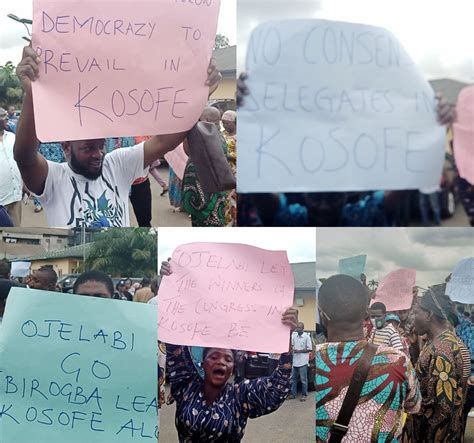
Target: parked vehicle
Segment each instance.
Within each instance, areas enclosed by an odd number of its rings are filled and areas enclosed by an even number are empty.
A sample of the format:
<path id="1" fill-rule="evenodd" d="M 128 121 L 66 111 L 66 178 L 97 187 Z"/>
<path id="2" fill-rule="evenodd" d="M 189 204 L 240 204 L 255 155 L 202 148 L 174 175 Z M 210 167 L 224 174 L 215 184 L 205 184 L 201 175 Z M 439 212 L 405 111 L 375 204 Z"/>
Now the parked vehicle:
<path id="1" fill-rule="evenodd" d="M 266 376 L 268 375 L 268 364 L 269 362 L 268 353 L 248 352 L 246 361 L 245 370 L 245 378 L 251 379 Z"/>
<path id="2" fill-rule="evenodd" d="M 74 284 L 80 274 L 66 274 L 68 275 L 64 275 L 59 278 L 57 284 L 62 288 L 62 292 L 65 293 L 72 293 Z"/>
<path id="3" fill-rule="evenodd" d="M 269 367 L 269 353 L 252 352 L 248 352 L 245 368 L 245 378 L 251 379 L 268 375 Z M 316 368 L 315 353 L 311 352 L 309 357 L 308 374 L 307 372 L 308 382 L 308 391 L 315 391 L 315 378 Z M 312 336 L 314 332 L 306 332 Z M 300 390 L 300 381 L 297 386 Z"/>

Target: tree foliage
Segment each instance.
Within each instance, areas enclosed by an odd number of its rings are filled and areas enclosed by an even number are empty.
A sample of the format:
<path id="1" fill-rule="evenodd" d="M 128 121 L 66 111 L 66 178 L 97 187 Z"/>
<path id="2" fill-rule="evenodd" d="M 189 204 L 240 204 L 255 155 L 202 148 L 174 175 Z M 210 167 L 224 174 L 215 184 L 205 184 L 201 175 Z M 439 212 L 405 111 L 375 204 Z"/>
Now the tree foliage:
<path id="1" fill-rule="evenodd" d="M 115 277 L 135 277 L 140 278 L 146 276 L 151 277 L 157 274 L 157 236 L 155 231 L 143 228 L 125 229 L 109 229 L 98 234 L 95 239 L 87 256 L 85 266 L 85 270 L 99 270 L 110 274 Z"/>
<path id="2" fill-rule="evenodd" d="M 6 64 L 0 67 L 0 106 L 5 108 L 9 105 L 13 105 L 18 106 L 21 104 L 23 93 L 20 82 L 15 72 L 15 66 L 11 62 L 7 62 Z"/>
<path id="3" fill-rule="evenodd" d="M 379 282 L 373 279 L 369 281 L 367 285 L 372 293 L 375 293 L 378 287 L 379 283 Z"/>
<path id="4" fill-rule="evenodd" d="M 215 39 L 214 50 L 224 48 L 229 47 L 229 39 L 225 36 L 221 34 L 217 34 Z"/>

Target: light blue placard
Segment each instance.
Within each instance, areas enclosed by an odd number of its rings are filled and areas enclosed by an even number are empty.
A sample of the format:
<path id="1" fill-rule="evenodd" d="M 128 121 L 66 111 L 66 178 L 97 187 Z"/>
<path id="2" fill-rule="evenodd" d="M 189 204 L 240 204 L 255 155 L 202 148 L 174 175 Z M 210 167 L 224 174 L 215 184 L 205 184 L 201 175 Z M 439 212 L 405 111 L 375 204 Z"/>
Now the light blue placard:
<path id="1" fill-rule="evenodd" d="M 339 273 L 344 275 L 348 275 L 355 278 L 359 281 L 361 273 L 364 273 L 365 269 L 366 260 L 367 256 L 365 254 L 356 256 L 345 258 L 339 260 Z"/>
<path id="2" fill-rule="evenodd" d="M 5 443 L 112 443 L 157 442 L 157 307 L 144 304 L 18 288 L 13 288 L 9 296 L 0 332 L 0 442 Z"/>

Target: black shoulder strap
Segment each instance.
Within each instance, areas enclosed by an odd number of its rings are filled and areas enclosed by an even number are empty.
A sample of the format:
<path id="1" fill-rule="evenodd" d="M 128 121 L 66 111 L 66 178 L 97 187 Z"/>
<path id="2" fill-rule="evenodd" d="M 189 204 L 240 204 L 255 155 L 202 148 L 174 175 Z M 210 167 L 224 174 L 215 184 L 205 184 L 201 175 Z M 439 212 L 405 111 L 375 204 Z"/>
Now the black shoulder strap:
<path id="1" fill-rule="evenodd" d="M 347 392 L 337 418 L 331 428 L 331 436 L 328 443 L 340 443 L 348 431 L 348 426 L 354 411 L 358 403 L 363 386 L 367 378 L 371 363 L 378 347 L 372 343 L 368 343 L 355 369 Z"/>

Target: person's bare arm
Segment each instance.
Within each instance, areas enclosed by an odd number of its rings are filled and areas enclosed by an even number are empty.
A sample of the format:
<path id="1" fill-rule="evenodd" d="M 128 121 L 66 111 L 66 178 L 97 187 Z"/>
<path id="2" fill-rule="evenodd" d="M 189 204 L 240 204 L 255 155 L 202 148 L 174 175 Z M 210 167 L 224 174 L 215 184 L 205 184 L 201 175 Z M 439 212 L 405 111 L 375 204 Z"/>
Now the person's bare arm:
<path id="1" fill-rule="evenodd" d="M 153 137 L 146 141 L 144 145 L 144 166 L 145 168 L 151 165 L 155 161 L 163 157 L 167 153 L 176 148 L 187 136 L 187 132 L 181 132 L 181 133 L 161 135 Z"/>
<path id="2" fill-rule="evenodd" d="M 39 60 L 34 50 L 29 46 L 24 48 L 22 60 L 15 70 L 25 92 L 23 102 L 22 110 L 17 127 L 16 136 L 14 147 L 14 157 L 22 176 L 23 181 L 28 189 L 38 195 L 43 193 L 45 183 L 48 172 L 48 165 L 46 160 L 38 152 L 39 142 L 36 135 L 32 94 L 32 81 L 36 80 L 39 74 L 39 70 L 38 66 Z"/>
<path id="3" fill-rule="evenodd" d="M 168 152 L 174 149 L 185 140 L 188 132 L 180 132 L 180 133 L 155 136 L 146 142 L 144 146 L 144 166 L 145 168 L 149 166 L 155 161 L 163 157 Z M 211 60 L 207 71 L 208 75 L 206 85 L 209 86 L 209 97 L 216 90 L 222 77 L 220 73 L 216 68 L 214 60 Z"/>

